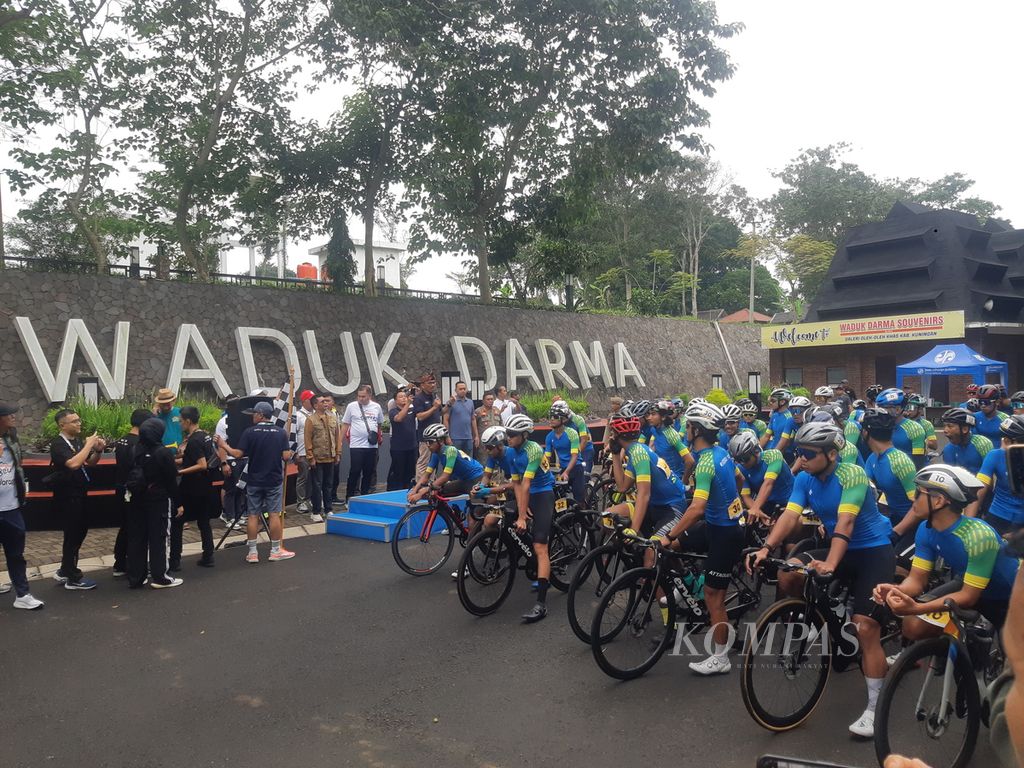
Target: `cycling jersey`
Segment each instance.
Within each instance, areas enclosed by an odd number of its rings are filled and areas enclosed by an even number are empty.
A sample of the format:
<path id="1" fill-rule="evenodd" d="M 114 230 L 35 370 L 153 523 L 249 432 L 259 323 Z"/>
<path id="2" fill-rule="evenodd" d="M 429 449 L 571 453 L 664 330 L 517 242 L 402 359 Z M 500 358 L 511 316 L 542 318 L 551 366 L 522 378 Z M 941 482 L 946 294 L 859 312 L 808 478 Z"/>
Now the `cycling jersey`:
<path id="1" fill-rule="evenodd" d="M 864 466 L 864 460 L 854 443 L 847 442 L 839 453 L 841 462 Z"/>
<path id="2" fill-rule="evenodd" d="M 527 439 L 521 447 L 517 449 L 507 445 L 505 449 L 506 454 L 510 454 L 511 469 L 510 478 L 515 481 L 523 479 L 530 481 L 530 495 L 554 490 L 554 478 L 548 467 L 548 462 L 540 445 L 533 441 Z"/>
<path id="3" fill-rule="evenodd" d="M 895 447 L 891 447 L 881 454 L 872 454 L 866 462 L 865 469 L 868 478 L 873 481 L 879 492 L 883 494 L 890 513 L 890 520 L 894 523 L 898 523 L 910 509 L 916 494 L 915 476 L 916 469 L 910 457 Z"/>
<path id="4" fill-rule="evenodd" d="M 577 433 L 582 442 L 583 437 L 587 438 L 587 444 L 582 451 L 582 458 L 587 464 L 591 463 L 594 457 L 594 448 L 591 434 L 584 418 L 578 414 L 573 413 L 571 419 L 571 426 Z"/>
<path id="5" fill-rule="evenodd" d="M 788 438 L 791 440 L 796 431 L 792 413 L 787 409 L 783 411 L 775 411 L 771 414 L 766 433 L 770 436 L 766 446 L 768 448 L 776 448 L 783 438 Z"/>
<path id="6" fill-rule="evenodd" d="M 925 452 L 925 431 L 917 422 L 904 417 L 896 426 L 893 432 L 892 441 L 895 447 L 910 456 L 923 456 Z"/>
<path id="7" fill-rule="evenodd" d="M 989 513 L 990 514 L 1008 521 L 1015 526 L 1024 525 L 1024 498 L 1013 495 L 1010 489 L 1007 473 L 1006 452 L 1004 448 L 995 448 L 985 456 L 980 470 L 977 474 L 978 479 L 986 484 L 994 487 Z"/>
<path id="8" fill-rule="evenodd" d="M 793 487 L 794 477 L 781 452 L 776 449 L 768 449 L 763 452 L 757 465 L 751 470 L 746 469 L 744 465 L 737 462 L 736 466 L 743 477 L 742 495 L 756 497 L 765 481 L 774 480 L 771 493 L 766 501 L 774 503 L 784 504 L 788 501 Z"/>
<path id="9" fill-rule="evenodd" d="M 1000 423 L 1009 416 L 997 410 L 990 416 L 986 416 L 983 412 L 979 411 L 974 414 L 976 422 L 972 430 L 974 434 L 980 435 L 989 439 L 995 447 L 1001 445 Z"/>
<path id="10" fill-rule="evenodd" d="M 553 457 L 557 457 L 557 465 L 564 470 L 569 464 L 573 456 L 579 455 L 580 445 L 579 434 L 574 428 L 563 428 L 561 435 L 556 434 L 555 430 L 550 430 L 545 439 L 545 455 L 549 462 Z"/>
<path id="11" fill-rule="evenodd" d="M 718 445 L 727 450 L 729 442 L 735 435 L 728 435 L 723 428 L 718 434 Z M 756 435 L 753 429 L 742 423 L 735 434 L 738 434 L 745 431 L 748 432 L 752 432 Z"/>
<path id="12" fill-rule="evenodd" d="M 763 420 L 755 418 L 752 422 L 743 422 L 747 427 L 752 429 L 757 435 L 759 440 L 764 435 L 767 430 L 767 425 Z"/>
<path id="13" fill-rule="evenodd" d="M 983 599 L 1005 601 L 1009 599 L 1020 562 L 1003 550 L 1001 538 L 990 525 L 980 519 L 962 516 L 954 525 L 942 532 L 925 524 L 918 527 L 915 541 L 915 555 L 912 561 L 913 567 L 926 571 L 932 571 L 937 555 L 950 567 L 953 578 L 963 580 L 964 584 L 983 590 Z"/>
<path id="14" fill-rule="evenodd" d="M 675 418 L 672 425 L 676 432 L 683 436 L 685 427 L 685 421 L 680 418 Z"/>
<path id="15" fill-rule="evenodd" d="M 808 472 L 801 472 L 796 477 L 787 510 L 801 513 L 808 508 L 821 520 L 829 536 L 834 533 L 840 514 L 847 513 L 855 515 L 854 527 L 848 545 L 849 550 L 865 549 L 889 544 L 892 527 L 888 519 L 878 511 L 874 492 L 870 492 L 867 476 L 863 468 L 855 464 L 837 463 L 833 471 L 823 479 Z"/>
<path id="16" fill-rule="evenodd" d="M 861 430 L 860 423 L 848 419 L 843 426 L 844 436 L 847 442 L 848 443 L 857 446 L 861 439 Z"/>
<path id="17" fill-rule="evenodd" d="M 969 440 L 963 447 L 949 442 L 943 449 L 942 454 L 943 463 L 962 467 L 975 474 L 980 471 L 984 459 L 993 448 L 992 441 L 980 435 L 971 435 Z"/>
<path id="18" fill-rule="evenodd" d="M 436 471 L 438 475 L 448 473 L 451 479 L 472 482 L 478 480 L 483 474 L 483 468 L 477 461 L 466 454 L 453 445 L 444 445 L 440 451 L 431 455 L 426 470 L 428 475 Z"/>
<path id="19" fill-rule="evenodd" d="M 924 429 L 926 444 L 929 439 L 934 439 L 937 437 L 935 428 L 931 421 L 922 415 L 912 420 L 917 423 Z"/>
<path id="20" fill-rule="evenodd" d="M 685 505 L 685 496 L 682 484 L 679 478 L 671 469 L 666 461 L 659 456 L 648 446 L 635 441 L 626 448 L 623 469 L 626 476 L 636 481 L 650 483 L 649 505 L 660 506 L 675 506 L 681 508 Z"/>
<path id="21" fill-rule="evenodd" d="M 864 413 L 864 409 L 853 409 L 848 417 L 847 423 L 853 423 L 858 426 Z M 857 427 L 859 432 L 859 426 L 858 427 Z"/>
<path id="22" fill-rule="evenodd" d="M 681 479 L 685 473 L 685 457 L 691 455 L 679 433 L 672 427 L 655 428 L 651 427 L 646 435 L 645 444 L 653 450 L 658 457 L 664 459 L 674 473 Z"/>
<path id="23" fill-rule="evenodd" d="M 736 478 L 739 473 L 731 457 L 721 446 L 715 445 L 695 453 L 697 462 L 694 474 L 695 482 L 694 499 L 703 499 L 707 502 L 704 514 L 706 522 L 711 525 L 726 526 L 738 525 L 743 512 L 743 506 L 738 497 Z"/>
<path id="24" fill-rule="evenodd" d="M 506 446 L 498 455 L 489 454 L 484 465 L 484 473 L 488 475 L 492 474 L 495 469 L 501 469 L 505 476 L 511 478 L 514 472 L 512 461 L 512 455 Z"/>

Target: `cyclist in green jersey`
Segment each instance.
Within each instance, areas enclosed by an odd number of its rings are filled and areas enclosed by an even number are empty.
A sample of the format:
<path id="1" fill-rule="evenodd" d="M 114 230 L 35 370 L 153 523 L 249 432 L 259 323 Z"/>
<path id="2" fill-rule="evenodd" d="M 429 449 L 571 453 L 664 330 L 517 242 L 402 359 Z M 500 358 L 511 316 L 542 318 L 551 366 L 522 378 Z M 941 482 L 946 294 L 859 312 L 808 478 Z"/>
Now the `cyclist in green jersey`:
<path id="1" fill-rule="evenodd" d="M 741 410 L 743 420 L 748 427 L 754 430 L 759 440 L 761 439 L 767 430 L 767 424 L 762 420 L 758 418 L 759 412 L 757 405 L 748 399 L 737 402 Z"/>
<path id="2" fill-rule="evenodd" d="M 917 423 L 924 429 L 925 435 L 925 443 L 926 451 L 933 452 L 937 451 L 938 447 L 938 442 L 935 428 L 931 421 L 926 418 L 924 410 L 927 401 L 921 394 L 913 394 L 908 397 L 907 403 L 904 409 L 904 415 L 909 419 Z"/>
<path id="3" fill-rule="evenodd" d="M 642 429 L 641 441 L 649 445 L 659 457 L 665 459 L 672 470 L 685 484 L 692 473 L 695 461 L 677 430 L 672 426 L 675 410 L 673 404 L 667 400 L 658 400 L 646 414 L 647 428 L 646 432 L 648 440 L 643 439 L 644 434 Z"/>
<path id="4" fill-rule="evenodd" d="M 417 483 L 408 493 L 408 501 L 414 504 L 432 491 L 439 492 L 445 496 L 457 496 L 467 493 L 483 477 L 483 466 L 452 444 L 447 428 L 442 424 L 433 424 L 424 429 L 422 439 L 426 444 L 431 455 L 424 473 Z"/>

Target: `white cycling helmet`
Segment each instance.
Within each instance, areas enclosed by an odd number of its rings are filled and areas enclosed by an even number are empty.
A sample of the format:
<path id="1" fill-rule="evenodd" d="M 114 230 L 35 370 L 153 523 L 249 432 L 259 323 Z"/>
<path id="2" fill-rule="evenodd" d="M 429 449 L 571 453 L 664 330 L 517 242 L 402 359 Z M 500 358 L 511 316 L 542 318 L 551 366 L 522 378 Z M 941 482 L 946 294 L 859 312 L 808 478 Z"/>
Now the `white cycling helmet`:
<path id="1" fill-rule="evenodd" d="M 486 447 L 494 447 L 505 444 L 507 440 L 507 433 L 505 427 L 499 425 L 486 428 L 480 438 L 482 445 Z"/>
<path id="2" fill-rule="evenodd" d="M 961 467 L 945 464 L 931 464 L 918 471 L 915 477 L 915 483 L 918 487 L 938 491 L 953 501 L 963 505 L 972 502 L 977 498 L 978 491 L 983 485 L 973 473 Z"/>
<path id="3" fill-rule="evenodd" d="M 789 403 L 790 408 L 794 407 L 803 408 L 807 408 L 813 405 L 810 400 L 806 397 L 802 396 L 794 396 Z"/>
<path id="4" fill-rule="evenodd" d="M 742 416 L 742 412 L 739 406 L 731 403 L 722 407 L 721 410 L 724 421 L 739 421 Z"/>
<path id="5" fill-rule="evenodd" d="M 696 404 L 690 403 L 685 414 L 687 424 L 694 423 L 707 430 L 716 430 L 721 429 L 724 423 L 725 419 L 723 412 L 719 407 L 711 403 L 704 401 Z"/>
<path id="6" fill-rule="evenodd" d="M 432 424 L 425 428 L 422 434 L 422 441 L 444 441 L 449 435 L 448 429 L 442 424 Z"/>
<path id="7" fill-rule="evenodd" d="M 823 386 L 816 389 L 814 395 L 816 397 L 825 397 L 830 399 L 834 396 L 834 392 L 832 388 L 828 386 Z"/>
<path id="8" fill-rule="evenodd" d="M 529 416 L 522 414 L 514 414 L 504 426 L 507 433 L 512 434 L 528 434 L 534 430 L 534 423 Z"/>

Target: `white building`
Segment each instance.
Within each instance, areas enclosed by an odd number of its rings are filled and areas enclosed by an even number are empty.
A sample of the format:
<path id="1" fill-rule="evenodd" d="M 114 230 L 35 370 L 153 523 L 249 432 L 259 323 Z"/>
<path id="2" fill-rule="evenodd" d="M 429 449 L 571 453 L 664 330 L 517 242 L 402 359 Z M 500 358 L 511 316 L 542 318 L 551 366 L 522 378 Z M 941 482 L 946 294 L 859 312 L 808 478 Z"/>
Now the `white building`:
<path id="1" fill-rule="evenodd" d="M 382 242 L 374 242 L 373 247 L 373 257 L 375 264 L 376 279 L 378 283 L 383 282 L 392 287 L 400 287 L 399 258 L 405 254 L 405 246 L 401 244 Z M 355 279 L 357 283 L 361 283 L 363 278 L 363 264 L 365 252 L 364 241 L 353 237 L 352 241 L 354 245 L 353 259 L 355 263 Z M 327 278 L 324 268 L 327 256 L 327 243 L 308 249 L 308 254 L 316 260 L 310 260 L 317 268 L 317 272 L 323 280 Z"/>

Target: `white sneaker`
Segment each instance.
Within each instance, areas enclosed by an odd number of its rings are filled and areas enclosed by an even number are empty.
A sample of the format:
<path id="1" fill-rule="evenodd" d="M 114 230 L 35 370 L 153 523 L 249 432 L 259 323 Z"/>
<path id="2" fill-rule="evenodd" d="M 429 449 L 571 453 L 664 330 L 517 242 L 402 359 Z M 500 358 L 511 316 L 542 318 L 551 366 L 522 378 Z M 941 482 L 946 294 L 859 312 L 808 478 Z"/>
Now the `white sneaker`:
<path id="1" fill-rule="evenodd" d="M 310 513 L 310 521 L 314 523 L 321 523 L 325 521 L 322 515 L 317 513 Z"/>
<path id="2" fill-rule="evenodd" d="M 701 662 L 693 662 L 689 664 L 689 668 L 694 672 L 701 675 L 706 676 L 728 673 L 731 669 L 731 663 L 728 657 L 721 657 L 713 655 Z"/>
<path id="3" fill-rule="evenodd" d="M 901 651 L 895 654 L 886 657 L 887 666 L 892 667 L 896 663 L 902 653 L 902 649 Z"/>
<path id="4" fill-rule="evenodd" d="M 14 608 L 29 610 L 34 610 L 44 606 L 44 602 L 35 598 L 30 593 L 23 596 L 16 598 L 13 604 Z"/>
<path id="5" fill-rule="evenodd" d="M 873 738 L 874 732 L 874 711 L 867 708 L 857 720 L 849 726 L 850 733 L 863 738 Z"/>
<path id="6" fill-rule="evenodd" d="M 183 579 L 179 578 L 171 578 L 170 580 L 165 582 L 161 581 L 150 581 L 149 586 L 154 589 L 159 589 L 179 587 L 183 584 Z"/>
<path id="7" fill-rule="evenodd" d="M 0 594 L 5 594 L 11 591 L 12 587 L 11 583 L 0 583 Z"/>

